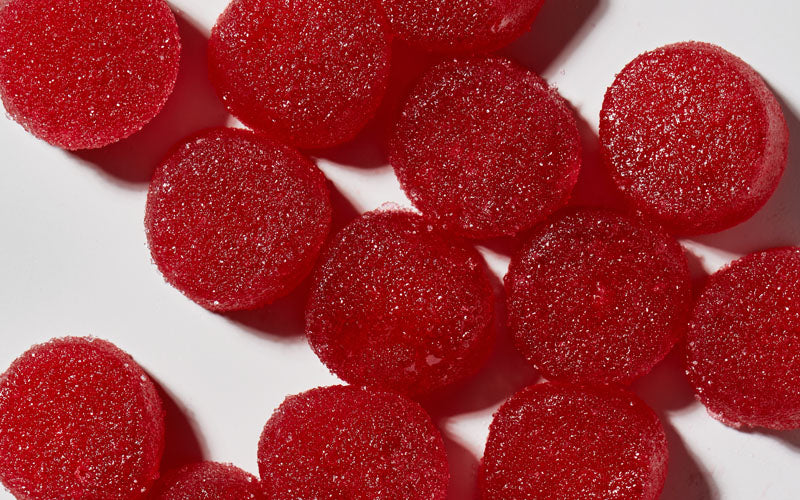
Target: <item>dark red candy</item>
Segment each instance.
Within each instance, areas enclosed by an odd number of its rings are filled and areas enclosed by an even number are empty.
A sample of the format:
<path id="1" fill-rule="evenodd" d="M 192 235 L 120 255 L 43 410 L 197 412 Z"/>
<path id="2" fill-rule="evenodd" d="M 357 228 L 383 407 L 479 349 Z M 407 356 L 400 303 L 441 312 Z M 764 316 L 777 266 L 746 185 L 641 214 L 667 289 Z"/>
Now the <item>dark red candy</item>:
<path id="1" fill-rule="evenodd" d="M 157 493 L 152 496 L 152 500 L 267 500 L 257 478 L 232 465 L 213 462 L 201 462 L 188 465 L 169 474 L 160 482 Z"/>
<path id="2" fill-rule="evenodd" d="M 164 419 L 161 401 L 153 383 L 131 357 L 107 341 L 97 339 L 69 337 L 34 346 L 16 360 L 0 378 L 0 480 L 16 498 L 31 500 L 76 499 L 140 499 L 157 477 L 164 444 Z"/>
<path id="3" fill-rule="evenodd" d="M 306 331 L 311 347 L 331 371 L 349 383 L 391 390 L 416 396 L 431 392 L 472 374 L 485 362 L 493 344 L 493 295 L 481 257 L 474 248 L 468 247 L 434 228 L 421 216 L 409 211 L 389 210 L 367 213 L 351 223 L 339 233 L 321 259 L 321 264 L 315 275 L 306 315 Z"/>
<path id="4" fill-rule="evenodd" d="M 788 130 L 779 104 L 760 76 L 743 61 L 719 47 L 705 43 L 685 42 L 666 46 L 638 56 L 622 70 L 606 93 L 601 114 L 600 137 L 604 158 L 613 179 L 634 210 L 657 220 L 675 233 L 696 234 L 722 230 L 748 219 L 762 206 L 774 191 L 784 170 L 787 158 Z"/>
<path id="5" fill-rule="evenodd" d="M 415 47 L 423 50 L 443 52 L 476 52 L 496 50 L 508 44 L 528 30 L 545 0 L 381 0 L 385 12 L 389 20 L 392 31 L 400 38 Z"/>
<path id="6" fill-rule="evenodd" d="M 711 276 L 696 303 L 688 332 L 687 373 L 698 397 L 713 417 L 732 427 L 765 427 L 775 429 L 800 429 L 800 248 L 780 248 L 748 255 L 734 262 Z"/>
<path id="7" fill-rule="evenodd" d="M 607 387 L 586 387 L 546 383 L 529 387 L 517 393 L 498 410 L 491 425 L 480 474 L 480 488 L 483 500 L 533 499 L 540 500 L 657 500 L 666 478 L 668 451 L 664 430 L 657 416 L 647 405 L 631 393 Z"/>
<path id="8" fill-rule="evenodd" d="M 227 109 L 249 127 L 262 131 L 286 143 L 305 148 L 327 147 L 350 140 L 374 114 L 386 90 L 389 73 L 390 51 L 388 28 L 376 2 L 359 0 L 233 0 L 217 21 L 209 42 L 209 63 L 211 80 Z"/>
<path id="9" fill-rule="evenodd" d="M 122 2 L 110 2 L 106 0 L 8 0 L 0 10 L 0 96 L 8 113 L 28 131 L 51 144 L 70 150 L 102 147 L 126 137 L 139 130 L 159 112 L 173 89 L 178 73 L 180 45 L 177 23 L 167 3 L 162 0 L 126 0 Z"/>
<path id="10" fill-rule="evenodd" d="M 680 245 L 657 227 L 607 210 L 579 209 L 561 212 L 535 230 L 519 253 L 513 258 L 505 281 L 508 299 L 509 324 L 516 346 L 547 378 L 584 383 L 629 383 L 634 379 L 649 372 L 670 350 L 685 330 L 691 302 L 691 285 L 686 258 Z"/>
<path id="11" fill-rule="evenodd" d="M 416 208 L 448 229 L 469 237 L 481 238 L 514 234 L 535 224 L 565 204 L 577 179 L 580 163 L 580 143 L 574 117 L 566 102 L 537 75 L 506 59 L 492 58 L 453 60 L 439 64 L 424 75 L 405 104 L 391 142 L 390 159 L 403 188 Z"/>
<path id="12" fill-rule="evenodd" d="M 153 258 L 166 280 L 195 302 L 210 310 L 225 311 L 255 308 L 269 303 L 291 291 L 309 272 L 327 235 L 331 219 L 331 207 L 325 177 L 313 163 L 297 151 L 243 129 L 211 129 L 179 143 L 155 172 L 148 195 L 145 222 L 148 240 Z"/>
<path id="13" fill-rule="evenodd" d="M 321 499 L 362 500 L 385 499 L 424 500 L 442 500 L 446 498 L 449 475 L 443 439 L 423 409 L 417 404 L 399 395 L 346 386 L 334 386 L 315 389 L 287 398 L 266 424 L 259 443 L 258 459 L 261 478 L 269 500 Z"/>

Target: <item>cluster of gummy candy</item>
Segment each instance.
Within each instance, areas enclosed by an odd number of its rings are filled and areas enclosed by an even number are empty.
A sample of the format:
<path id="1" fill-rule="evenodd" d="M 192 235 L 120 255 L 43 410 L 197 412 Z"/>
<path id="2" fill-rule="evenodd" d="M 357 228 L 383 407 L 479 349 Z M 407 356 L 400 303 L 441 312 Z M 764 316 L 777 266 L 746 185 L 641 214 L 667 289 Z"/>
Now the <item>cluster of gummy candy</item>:
<path id="1" fill-rule="evenodd" d="M 673 44 L 642 54 L 623 69 L 607 92 L 599 121 L 603 160 L 630 210 L 565 208 L 581 167 L 581 145 L 572 109 L 542 78 L 506 58 L 488 55 L 527 30 L 543 0 L 233 0 L 213 28 L 208 51 L 209 77 L 226 108 L 251 130 L 222 128 L 203 131 L 177 144 L 153 174 L 144 221 L 153 259 L 168 282 L 201 306 L 219 312 L 258 308 L 285 296 L 312 272 L 305 330 L 311 347 L 332 372 L 351 385 L 318 388 L 286 399 L 266 424 L 258 446 L 259 479 L 232 466 L 204 461 L 158 477 L 164 442 L 164 411 L 155 385 L 129 356 L 105 340 L 69 337 L 37 345 L 17 359 L 0 379 L 0 480 L 19 499 L 304 499 L 445 499 L 449 469 L 440 433 L 415 399 L 437 393 L 480 370 L 494 344 L 494 298 L 483 260 L 468 240 L 517 235 L 524 241 L 505 278 L 509 329 L 516 347 L 550 382 L 527 387 L 509 399 L 493 417 L 478 483 L 483 499 L 657 499 L 664 483 L 668 458 L 665 433 L 655 413 L 623 387 L 650 371 L 683 338 L 688 377 L 710 414 L 731 427 L 800 428 L 800 248 L 784 248 L 748 255 L 713 275 L 693 299 L 686 256 L 673 236 L 721 231 L 752 216 L 773 193 L 786 165 L 788 131 L 777 101 L 761 78 L 744 62 L 719 47 L 695 42 Z M 9 114 L 38 138 L 67 149 L 100 148 L 136 132 L 157 114 L 174 88 L 181 46 L 175 19 L 163 0 L 7 0 L 0 9 L 0 95 Z M 331 237 L 332 207 L 324 174 L 299 150 L 329 147 L 352 139 L 374 115 L 387 89 L 393 36 L 415 48 L 443 55 L 410 90 L 388 141 L 389 160 L 417 212 L 390 208 L 363 214 Z"/>

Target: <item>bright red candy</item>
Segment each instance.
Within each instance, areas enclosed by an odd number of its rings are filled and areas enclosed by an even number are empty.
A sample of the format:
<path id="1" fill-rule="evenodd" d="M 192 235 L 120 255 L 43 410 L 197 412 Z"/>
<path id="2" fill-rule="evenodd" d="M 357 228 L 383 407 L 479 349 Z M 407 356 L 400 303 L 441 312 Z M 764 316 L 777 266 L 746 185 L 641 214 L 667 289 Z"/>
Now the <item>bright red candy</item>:
<path id="1" fill-rule="evenodd" d="M 289 396 L 268 421 L 261 436 L 258 451 L 259 471 L 269 500 L 324 499 L 372 500 L 376 499 L 445 500 L 449 476 L 445 449 L 442 437 L 420 405 L 399 395 L 346 386 L 333 386 L 314 389 L 295 396 Z"/>
<path id="2" fill-rule="evenodd" d="M 8 113 L 28 131 L 51 144 L 70 150 L 102 147 L 126 137 L 139 130 L 159 112 L 172 91 L 178 74 L 180 43 L 177 23 L 167 3 L 162 0 L 127 0 L 121 3 L 102 0 L 9 0 L 0 10 L 0 96 Z"/>
<path id="3" fill-rule="evenodd" d="M 306 313 L 306 331 L 311 347 L 332 372 L 349 383 L 391 390 L 416 396 L 431 392 L 475 373 L 487 358 L 493 344 L 493 294 L 482 259 L 475 249 L 467 246 L 432 227 L 426 219 L 412 212 L 397 210 L 379 211 L 366 214 L 352 222 L 339 233 L 326 251 L 316 272 Z"/>
<path id="4" fill-rule="evenodd" d="M 34 346 L 16 360 L 0 378 L 0 479 L 16 498 L 32 500 L 75 499 L 112 499 L 127 500 L 140 498 L 157 477 L 164 444 L 164 418 L 161 401 L 153 383 L 131 357 L 107 341 L 97 339 L 67 337 Z"/>
<path id="5" fill-rule="evenodd" d="M 328 233 L 332 211 L 325 177 L 313 163 L 297 151 L 243 129 L 210 129 L 179 143 L 155 172 L 148 194 L 145 223 L 152 256 L 166 280 L 195 302 L 210 310 L 225 311 L 255 308 L 269 303 L 291 291 L 309 272 Z"/>
<path id="6" fill-rule="evenodd" d="M 800 429 L 800 248 L 782 248 L 751 254 L 740 259 L 712 275 L 696 302 L 688 333 L 686 356 L 687 373 L 698 397 L 713 417 L 732 427 L 765 427 L 775 429 Z"/>
<path id="7" fill-rule="evenodd" d="M 761 208 L 774 191 L 784 170 L 787 158 L 788 130 L 779 103 L 759 75 L 743 61 L 719 47 L 705 43 L 685 42 L 666 46 L 640 55 L 625 67 L 607 91 L 601 112 L 600 137 L 605 162 L 615 183 L 634 209 L 644 215 L 655 219 L 674 232 L 687 235 L 720 231 L 746 220 Z"/>
<path id="8" fill-rule="evenodd" d="M 664 430 L 656 414 L 632 393 L 608 387 L 573 386 L 556 383 L 546 383 L 529 387 L 517 393 L 498 410 L 491 425 L 479 478 L 482 500 L 532 499 L 543 500 L 657 500 L 666 478 L 668 451 Z"/>
<path id="9" fill-rule="evenodd" d="M 153 500 L 267 500 L 257 478 L 246 472 L 232 465 L 213 462 L 201 462 L 188 465 L 169 474 L 159 482 L 158 492 L 151 496 Z"/>
<path id="10" fill-rule="evenodd" d="M 508 44 L 528 30 L 545 0 L 381 0 L 392 30 L 397 36 L 416 48 L 430 51 L 447 52 L 479 52 L 496 50 Z"/>
<path id="11" fill-rule="evenodd" d="M 389 73 L 390 49 L 387 26 L 377 4 L 371 1 L 335 0 L 233 0 L 218 20 L 209 40 L 209 63 L 211 80 L 228 110 L 248 126 L 297 147 L 316 148 L 331 146 L 351 139 L 374 114 L 386 90 Z"/>
<path id="12" fill-rule="evenodd" d="M 686 258 L 680 245 L 657 227 L 607 210 L 580 209 L 561 212 L 535 230 L 517 255 L 513 258 L 505 281 L 508 300 L 509 324 L 517 349 L 548 378 L 581 383 L 628 383 L 651 370 L 670 350 L 685 330 L 691 302 L 691 284 Z"/>
<path id="13" fill-rule="evenodd" d="M 403 188 L 415 207 L 444 227 L 468 237 L 481 238 L 514 234 L 535 224 L 565 204 L 576 182 L 581 161 L 579 136 L 574 117 L 566 102 L 537 75 L 506 59 L 492 58 L 453 60 L 439 64 L 424 75 L 405 104 L 391 142 L 390 159 Z"/>

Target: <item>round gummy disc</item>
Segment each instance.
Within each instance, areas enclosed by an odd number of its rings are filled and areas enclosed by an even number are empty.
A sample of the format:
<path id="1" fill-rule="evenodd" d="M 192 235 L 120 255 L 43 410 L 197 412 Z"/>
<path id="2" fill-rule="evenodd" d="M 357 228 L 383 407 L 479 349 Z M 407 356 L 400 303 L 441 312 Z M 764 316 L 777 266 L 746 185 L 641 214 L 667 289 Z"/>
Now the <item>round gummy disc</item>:
<path id="1" fill-rule="evenodd" d="M 410 211 L 389 210 L 366 213 L 340 231 L 322 257 L 314 278 L 306 315 L 306 333 L 311 347 L 331 371 L 349 383 L 386 389 L 417 396 L 441 388 L 476 372 L 487 358 L 494 342 L 493 295 L 482 258 L 475 249 L 464 245 L 436 229 L 423 217 Z"/>
<path id="2" fill-rule="evenodd" d="M 390 161 L 406 193 L 416 208 L 448 229 L 468 237 L 482 238 L 514 234 L 532 226 L 566 203 L 576 182 L 581 160 L 580 141 L 574 117 L 566 102 L 537 75 L 506 59 L 493 57 L 446 61 L 429 70 L 416 85 L 404 106 L 390 144 Z"/>
<path id="3" fill-rule="evenodd" d="M 420 405 L 397 394 L 374 391 L 348 386 L 333 386 L 315 389 L 287 398 L 268 421 L 261 436 L 258 451 L 259 470 L 266 493 L 271 500 L 287 500 L 320 498 L 366 500 L 377 499 L 442 500 L 446 498 L 449 475 L 445 449 L 442 437 Z"/>
<path id="4" fill-rule="evenodd" d="M 297 151 L 243 129 L 210 129 L 190 138 L 177 145 L 155 172 L 148 194 L 145 222 L 150 249 L 155 262 L 167 281 L 195 302 L 211 310 L 225 311 L 255 308 L 269 303 L 291 291 L 309 272 L 327 236 L 331 220 L 331 206 L 325 177 L 313 163 Z"/>
<path id="5" fill-rule="evenodd" d="M 152 496 L 154 500 L 266 500 L 259 481 L 256 477 L 232 465 L 213 462 L 200 462 L 190 464 L 170 473 L 159 482 L 157 493 Z"/>
<path id="6" fill-rule="evenodd" d="M 16 498 L 32 500 L 77 499 L 139 499 L 157 477 L 164 444 L 164 419 L 162 405 L 155 386 L 131 357 L 110 343 L 99 339 L 71 337 L 53 340 L 33 347 L 17 359 L 0 378 L 0 479 Z"/>
<path id="7" fill-rule="evenodd" d="M 498 410 L 491 424 L 479 478 L 482 500 L 530 499 L 553 500 L 657 500 L 666 478 L 668 452 L 665 432 L 656 414 L 632 393 L 608 387 L 586 387 L 546 383 L 529 387 L 517 393 Z"/>
<path id="8" fill-rule="evenodd" d="M 318 148 L 331 146 L 350 140 L 375 113 L 386 90 L 389 73 L 390 49 L 385 21 L 376 2 L 343 0 L 233 0 L 217 21 L 209 42 L 209 64 L 211 81 L 228 110 L 248 126 L 292 145 L 303 148 Z"/>
<path id="9" fill-rule="evenodd" d="M 686 258 L 680 245 L 657 227 L 607 210 L 593 209 L 571 209 L 560 213 L 534 230 L 521 250 L 512 260 L 505 280 L 508 304 L 509 326 L 517 349 L 549 379 L 587 383 L 628 383 L 651 370 L 668 352 L 685 331 L 691 302 L 691 284 Z"/>
<path id="10" fill-rule="evenodd" d="M 70 150 L 102 147 L 126 137 L 139 130 L 159 112 L 172 91 L 178 74 L 180 45 L 177 23 L 167 3 L 162 0 L 128 0 L 121 2 L 97 0 L 10 0 L 0 8 L 0 96 L 8 113 L 28 131 L 51 144 Z"/>
<path id="11" fill-rule="evenodd" d="M 787 158 L 788 130 L 779 104 L 760 76 L 742 60 L 718 47 L 706 43 L 686 42 L 666 46 L 638 56 L 622 70 L 606 93 L 601 113 L 600 138 L 604 160 L 615 183 L 634 209 L 643 215 L 654 218 L 673 232 L 689 235 L 719 231 L 744 221 L 760 209 L 774 191 L 784 170 Z"/>
<path id="12" fill-rule="evenodd" d="M 748 255 L 734 262 L 711 276 L 696 302 L 688 332 L 687 373 L 698 397 L 713 417 L 732 427 L 765 427 L 775 429 L 800 429 L 800 317 L 800 248 L 781 248 Z"/>

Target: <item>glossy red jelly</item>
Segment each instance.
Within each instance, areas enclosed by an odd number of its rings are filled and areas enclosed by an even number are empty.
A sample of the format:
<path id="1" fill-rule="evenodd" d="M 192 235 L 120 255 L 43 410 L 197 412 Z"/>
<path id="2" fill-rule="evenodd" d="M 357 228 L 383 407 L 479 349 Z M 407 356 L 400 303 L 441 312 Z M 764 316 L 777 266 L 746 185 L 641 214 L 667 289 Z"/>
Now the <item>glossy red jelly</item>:
<path id="1" fill-rule="evenodd" d="M 177 145 L 155 172 L 148 194 L 145 223 L 150 249 L 155 262 L 167 281 L 195 302 L 210 310 L 221 311 L 252 309 L 269 303 L 291 291 L 308 274 L 327 236 L 331 220 L 331 206 L 325 177 L 311 161 L 293 149 L 243 129 L 211 129 L 189 138 Z"/>
<path id="2" fill-rule="evenodd" d="M 157 476 L 164 444 L 164 418 L 161 401 L 153 383 L 131 357 L 110 343 L 99 339 L 67 337 L 34 346 L 17 359 L 0 378 L 0 480 L 16 498 L 31 500 L 76 499 L 140 499 Z"/>
<path id="3" fill-rule="evenodd" d="M 759 75 L 743 61 L 719 47 L 705 43 L 685 42 L 666 46 L 640 55 L 624 68 L 607 91 L 601 112 L 600 137 L 604 159 L 614 181 L 633 209 L 645 216 L 656 219 L 671 231 L 686 235 L 720 231 L 746 220 L 762 207 L 775 190 L 786 165 L 788 141 L 788 130 L 779 103 Z"/>
<path id="4" fill-rule="evenodd" d="M 607 387 L 586 387 L 546 383 L 529 387 L 517 393 L 498 410 L 491 425 L 481 468 L 479 481 L 482 500 L 532 499 L 543 500 L 657 500 L 666 478 L 668 451 L 664 430 L 656 414 L 632 393 Z"/>
<path id="5" fill-rule="evenodd" d="M 574 117 L 566 102 L 538 76 L 507 59 L 493 57 L 445 61 L 424 74 L 417 84 L 404 106 L 390 144 L 390 161 L 405 191 L 415 207 L 447 229 L 468 237 L 482 238 L 513 234 L 530 227 L 567 203 L 570 193 L 576 182 L 581 160 L 579 135 Z"/>
<path id="6" fill-rule="evenodd" d="M 748 255 L 734 262 L 711 276 L 696 303 L 689 328 L 686 355 L 687 373 L 698 397 L 713 417 L 732 427 L 765 427 L 775 429 L 800 429 L 800 248 L 780 248 Z"/>
<path id="7" fill-rule="evenodd" d="M 265 425 L 259 444 L 258 459 L 262 482 L 269 500 L 286 500 L 322 498 L 362 500 L 383 499 L 428 500 L 442 500 L 446 498 L 449 474 L 443 439 L 426 413 L 419 405 L 397 394 L 374 391 L 348 386 L 334 386 L 315 389 L 287 398 Z"/>
<path id="8" fill-rule="evenodd" d="M 201 462 L 188 465 L 169 474 L 160 481 L 156 492 L 151 496 L 152 500 L 267 500 L 258 479 L 252 475 L 232 465 L 213 462 Z"/>

